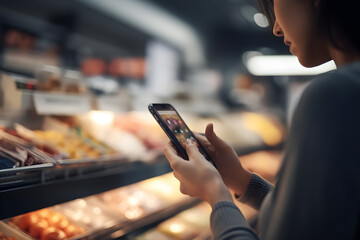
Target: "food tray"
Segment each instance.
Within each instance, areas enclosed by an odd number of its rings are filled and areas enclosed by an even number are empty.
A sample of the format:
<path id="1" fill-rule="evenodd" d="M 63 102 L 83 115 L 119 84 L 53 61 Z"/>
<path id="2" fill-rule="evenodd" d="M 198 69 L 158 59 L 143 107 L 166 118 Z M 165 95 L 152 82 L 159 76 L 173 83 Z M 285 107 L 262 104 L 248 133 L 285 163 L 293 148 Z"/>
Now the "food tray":
<path id="1" fill-rule="evenodd" d="M 19 239 L 30 240 L 37 240 L 37 238 L 32 237 L 29 233 L 21 229 L 16 225 L 14 224 L 10 218 L 0 222 L 4 227 L 10 231 L 18 233 L 22 238 Z M 82 224 L 67 218 L 68 222 L 72 225 L 74 225 L 78 227 L 81 227 L 84 231 L 83 233 L 75 235 L 75 236 L 69 238 L 65 238 L 68 240 L 85 239 L 86 239 L 86 237 L 91 235 L 93 231 L 86 226 Z M 50 207 L 49 210 L 57 212 L 61 214 L 63 214 L 53 207 Z"/>
<path id="2" fill-rule="evenodd" d="M 6 223 L 2 221 L 0 221 L 0 231 L 4 233 L 5 235 L 9 237 L 11 236 L 17 238 L 19 240 L 34 240 L 31 237 L 15 228 L 12 227 Z"/>
<path id="3" fill-rule="evenodd" d="M 21 186 L 37 183 L 41 183 L 42 179 L 42 171 L 46 169 L 52 168 L 56 165 L 53 163 L 45 163 L 43 164 L 39 164 L 30 166 L 5 169 L 0 170 L 0 190 L 1 190 L 12 187 Z"/>
<path id="4" fill-rule="evenodd" d="M 122 155 L 118 154 L 114 154 L 110 155 L 106 155 L 98 157 L 90 158 L 84 158 L 76 160 L 72 159 L 69 159 L 57 160 L 57 163 L 60 165 L 70 165 L 77 164 L 96 163 L 115 162 L 126 162 L 127 160 L 127 158 Z"/>

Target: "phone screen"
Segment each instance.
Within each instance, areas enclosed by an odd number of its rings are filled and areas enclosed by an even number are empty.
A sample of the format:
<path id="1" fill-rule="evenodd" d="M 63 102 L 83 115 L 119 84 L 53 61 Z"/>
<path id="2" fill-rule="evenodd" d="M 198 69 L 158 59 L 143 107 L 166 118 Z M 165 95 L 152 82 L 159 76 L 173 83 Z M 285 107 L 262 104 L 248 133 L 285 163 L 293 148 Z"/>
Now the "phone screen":
<path id="1" fill-rule="evenodd" d="M 159 114 L 162 119 L 166 124 L 171 131 L 184 148 L 185 148 L 185 143 L 187 138 L 189 138 L 194 141 L 198 144 L 190 130 L 187 127 L 182 120 L 178 115 L 176 111 L 172 110 L 161 110 L 163 111 L 158 111 Z"/>
<path id="2" fill-rule="evenodd" d="M 190 139 L 195 142 L 199 150 L 207 160 L 215 166 L 206 152 L 182 119 L 177 112 L 174 107 L 169 104 L 150 104 L 149 107 L 150 112 L 151 112 L 160 125 L 164 130 L 179 152 L 185 159 L 188 159 L 185 148 L 186 139 Z"/>

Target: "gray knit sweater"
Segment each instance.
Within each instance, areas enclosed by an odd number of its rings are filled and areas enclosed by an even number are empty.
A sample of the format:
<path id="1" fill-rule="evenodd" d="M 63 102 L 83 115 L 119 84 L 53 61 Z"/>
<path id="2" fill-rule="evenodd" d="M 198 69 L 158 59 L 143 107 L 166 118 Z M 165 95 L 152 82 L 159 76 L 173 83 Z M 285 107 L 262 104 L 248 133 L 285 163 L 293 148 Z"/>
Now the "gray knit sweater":
<path id="1" fill-rule="evenodd" d="M 214 239 L 258 239 L 275 240 L 342 239 L 360 239 L 360 61 L 317 77 L 306 89 L 295 112 L 287 141 L 285 159 L 278 176 L 276 188 L 254 174 L 246 193 L 239 199 L 260 210 L 258 224 L 259 236 L 250 228 L 242 214 L 232 202 L 219 202 L 214 206 L 211 216 L 211 223 Z"/>

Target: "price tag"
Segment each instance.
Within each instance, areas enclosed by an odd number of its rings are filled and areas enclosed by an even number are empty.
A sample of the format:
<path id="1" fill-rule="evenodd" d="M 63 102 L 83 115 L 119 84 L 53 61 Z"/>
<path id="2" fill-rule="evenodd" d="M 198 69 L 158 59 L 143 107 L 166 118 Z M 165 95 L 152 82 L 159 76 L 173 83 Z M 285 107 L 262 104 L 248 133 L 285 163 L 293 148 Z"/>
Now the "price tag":
<path id="1" fill-rule="evenodd" d="M 34 96 L 34 102 L 35 108 L 38 114 L 45 115 L 76 115 L 88 112 L 92 110 L 90 96 L 86 95 L 71 95 L 65 94 L 43 93 L 34 93 L 33 98 Z"/>
<path id="2" fill-rule="evenodd" d="M 120 96 L 101 96 L 97 97 L 97 106 L 98 110 L 106 111 L 119 112 L 125 112 L 129 111 L 129 98 Z"/>

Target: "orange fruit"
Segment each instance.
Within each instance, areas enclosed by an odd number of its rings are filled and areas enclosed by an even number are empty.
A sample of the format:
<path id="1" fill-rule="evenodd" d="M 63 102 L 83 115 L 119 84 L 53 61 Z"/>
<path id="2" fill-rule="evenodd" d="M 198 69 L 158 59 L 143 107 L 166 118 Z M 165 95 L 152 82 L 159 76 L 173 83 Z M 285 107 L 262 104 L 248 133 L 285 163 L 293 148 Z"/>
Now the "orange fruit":
<path id="1" fill-rule="evenodd" d="M 31 226 L 38 222 L 40 219 L 37 214 L 32 213 L 28 213 L 24 215 L 19 219 L 18 225 L 22 230 L 27 231 L 29 230 L 30 226 Z"/>
<path id="2" fill-rule="evenodd" d="M 64 218 L 60 220 L 57 224 L 57 227 L 62 230 L 66 228 L 68 225 L 69 227 L 69 222 L 67 218 L 64 217 Z"/>
<path id="3" fill-rule="evenodd" d="M 56 227 L 48 227 L 42 232 L 40 240 L 62 240 L 67 238 L 65 233 L 64 232 L 60 230 L 55 228 Z"/>
<path id="4" fill-rule="evenodd" d="M 51 212 L 48 208 L 46 208 L 42 209 L 35 212 L 42 218 L 44 218 L 48 219 L 52 213 Z"/>
<path id="5" fill-rule="evenodd" d="M 77 233 L 77 227 L 73 225 L 68 225 L 64 230 L 65 233 L 68 238 L 69 238 L 76 235 Z"/>
<path id="6" fill-rule="evenodd" d="M 30 227 L 29 232 L 31 236 L 38 239 L 42 234 L 49 226 L 48 220 L 42 219 L 40 221 L 31 226 Z"/>
<path id="7" fill-rule="evenodd" d="M 53 226 L 57 227 L 59 224 L 65 217 L 61 214 L 57 212 L 52 213 L 49 217 L 49 219 L 48 219 L 51 226 Z"/>
<path id="8" fill-rule="evenodd" d="M 64 230 L 64 231 L 68 238 L 72 237 L 79 234 L 84 233 L 84 229 L 81 227 L 73 225 L 68 225 Z"/>
<path id="9" fill-rule="evenodd" d="M 11 220 L 15 225 L 18 225 L 19 223 L 19 221 L 22 217 L 22 215 L 20 215 L 18 216 L 12 217 Z"/>

